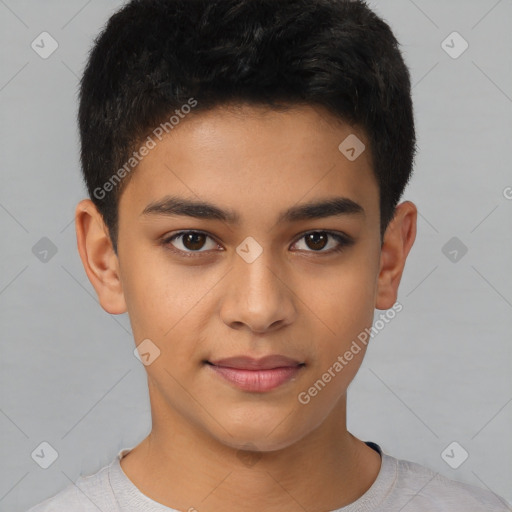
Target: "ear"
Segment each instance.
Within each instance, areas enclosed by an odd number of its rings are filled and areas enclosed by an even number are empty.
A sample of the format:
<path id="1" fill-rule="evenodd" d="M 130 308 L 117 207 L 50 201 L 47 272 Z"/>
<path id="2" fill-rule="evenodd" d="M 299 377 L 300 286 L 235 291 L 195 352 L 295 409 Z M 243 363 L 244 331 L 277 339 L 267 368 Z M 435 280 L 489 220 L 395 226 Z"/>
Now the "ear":
<path id="1" fill-rule="evenodd" d="M 396 302 L 398 293 L 398 289 L 408 254 L 415 240 L 417 223 L 417 209 L 413 202 L 407 201 L 397 206 L 394 217 L 386 230 L 381 250 L 380 269 L 378 278 L 375 308 L 383 310 L 391 308 Z"/>
<path id="2" fill-rule="evenodd" d="M 82 201 L 76 206 L 75 221 L 78 251 L 86 273 L 97 294 L 102 308 L 110 314 L 123 314 L 127 309 L 120 277 L 118 258 L 114 251 L 107 227 L 104 223 L 103 218 L 90 198 Z"/>

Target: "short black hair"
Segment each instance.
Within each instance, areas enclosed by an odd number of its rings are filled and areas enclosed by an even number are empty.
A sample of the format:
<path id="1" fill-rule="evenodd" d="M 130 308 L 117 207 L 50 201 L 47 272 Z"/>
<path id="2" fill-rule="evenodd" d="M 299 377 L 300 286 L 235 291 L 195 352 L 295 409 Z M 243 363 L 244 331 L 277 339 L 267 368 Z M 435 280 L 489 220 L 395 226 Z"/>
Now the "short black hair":
<path id="1" fill-rule="evenodd" d="M 131 0 L 112 16 L 94 43 L 80 85 L 79 119 L 82 172 L 90 197 L 102 215 L 117 254 L 118 205 L 121 194 L 139 160 L 132 152 L 145 143 L 148 149 L 155 136 L 171 130 L 185 115 L 231 104 L 261 105 L 281 111 L 299 105 L 321 106 L 338 119 L 363 129 L 370 144 L 372 167 L 379 186 L 381 239 L 412 173 L 416 144 L 409 72 L 391 28 L 361 0 Z"/>

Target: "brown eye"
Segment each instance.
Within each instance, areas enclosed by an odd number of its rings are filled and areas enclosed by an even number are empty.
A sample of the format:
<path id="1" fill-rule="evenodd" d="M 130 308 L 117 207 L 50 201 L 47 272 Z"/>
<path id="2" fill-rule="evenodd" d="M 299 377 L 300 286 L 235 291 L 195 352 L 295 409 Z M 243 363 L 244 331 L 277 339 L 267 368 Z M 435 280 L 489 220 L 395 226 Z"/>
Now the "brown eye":
<path id="1" fill-rule="evenodd" d="M 305 236 L 306 243 L 308 247 L 316 251 L 321 250 L 327 245 L 328 239 L 328 235 L 324 232 L 314 232 Z"/>
<path id="2" fill-rule="evenodd" d="M 316 252 L 326 254 L 334 252 L 340 252 L 346 247 L 351 245 L 355 242 L 354 239 L 344 234 L 325 231 L 315 231 L 304 234 L 294 245 L 298 245 L 300 241 L 304 240 L 305 249 L 299 248 L 301 250 L 305 250 L 305 252 Z M 336 243 L 330 243 L 329 239 L 334 239 Z M 328 246 L 330 246 L 327 250 L 323 250 Z"/>
<path id="3" fill-rule="evenodd" d="M 207 252 L 203 248 L 210 249 L 214 249 L 218 246 L 212 238 L 205 233 L 192 231 L 184 231 L 176 234 L 163 240 L 163 245 L 171 245 L 176 251 L 187 254 Z M 208 247 L 208 241 L 210 241 L 210 247 Z"/>
<path id="4" fill-rule="evenodd" d="M 196 251 L 202 248 L 204 244 L 206 237 L 203 233 L 190 233 L 182 236 L 182 242 L 185 247 L 190 250 Z"/>

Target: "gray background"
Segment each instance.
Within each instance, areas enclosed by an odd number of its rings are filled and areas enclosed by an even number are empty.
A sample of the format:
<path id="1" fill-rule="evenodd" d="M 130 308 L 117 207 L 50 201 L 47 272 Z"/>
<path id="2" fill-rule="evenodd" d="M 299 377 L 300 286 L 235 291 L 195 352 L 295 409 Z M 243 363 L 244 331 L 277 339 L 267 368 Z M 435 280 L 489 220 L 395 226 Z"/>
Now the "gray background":
<path id="1" fill-rule="evenodd" d="M 389 22 L 399 40 L 412 75 L 419 148 L 414 178 L 403 198 L 414 201 L 419 208 L 418 235 L 404 272 L 399 299 L 405 309 L 375 337 L 366 359 L 349 392 L 349 428 L 357 437 L 378 442 L 387 453 L 429 466 L 443 475 L 495 491 L 512 502 L 512 277 L 511 266 L 512 200 L 510 154 L 512 127 L 512 0 L 389 0 L 369 4 Z M 134 446 L 148 434 L 151 425 L 144 367 L 133 355 L 134 344 L 127 315 L 111 316 L 101 309 L 78 257 L 73 221 L 75 204 L 86 195 L 79 173 L 76 109 L 77 82 L 94 36 L 122 2 L 100 0 L 46 1 L 0 0 L 0 53 L 1 157 L 0 224 L 2 230 L 0 260 L 1 369 L 0 378 L 0 511 L 21 511 L 62 489 L 81 474 L 90 474 L 111 461 L 121 448 Z M 48 31 L 60 46 L 48 59 L 42 59 L 30 46 L 42 31 Z M 451 442 L 457 441 L 470 455 L 458 469 L 452 469 L 440 455 Z M 446 54 L 440 43 L 457 30 L 470 46 L 457 60 Z M 42 469 L 30 455 L 45 440 L 60 454 L 48 469 Z M 58 250 L 41 261 L 31 250 L 45 236 Z M 458 238 L 457 262 L 442 248 L 453 236 Z M 461 257 L 461 242 L 469 251 Z M 461 457 L 459 447 L 452 458 Z"/>

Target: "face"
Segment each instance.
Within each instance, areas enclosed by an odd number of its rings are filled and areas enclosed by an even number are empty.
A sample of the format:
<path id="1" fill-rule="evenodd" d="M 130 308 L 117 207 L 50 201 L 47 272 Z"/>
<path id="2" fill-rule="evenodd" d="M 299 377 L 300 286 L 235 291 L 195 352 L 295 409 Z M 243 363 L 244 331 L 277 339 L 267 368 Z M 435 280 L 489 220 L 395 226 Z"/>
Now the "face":
<path id="1" fill-rule="evenodd" d="M 364 132 L 338 123 L 323 110 L 311 107 L 297 107 L 285 113 L 246 106 L 235 109 L 219 108 L 187 118 L 152 149 L 139 165 L 123 193 L 119 205 L 118 270 L 122 298 L 129 314 L 136 345 L 144 341 L 151 398 L 154 426 L 170 414 L 234 449 L 251 444 L 264 451 L 287 447 L 314 430 L 344 404 L 346 390 L 361 364 L 366 345 L 341 365 L 340 360 L 365 328 L 371 327 L 375 307 L 390 308 L 397 296 L 379 300 L 379 286 L 384 287 L 379 230 L 379 194 L 367 149 L 355 160 L 347 158 L 337 147 L 352 133 L 366 144 Z"/>

